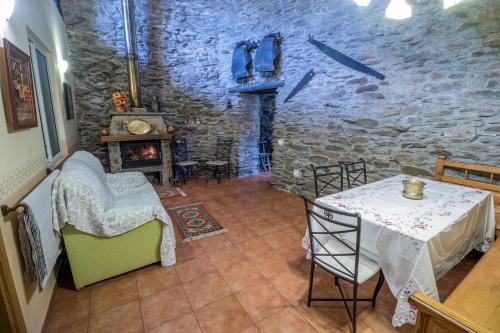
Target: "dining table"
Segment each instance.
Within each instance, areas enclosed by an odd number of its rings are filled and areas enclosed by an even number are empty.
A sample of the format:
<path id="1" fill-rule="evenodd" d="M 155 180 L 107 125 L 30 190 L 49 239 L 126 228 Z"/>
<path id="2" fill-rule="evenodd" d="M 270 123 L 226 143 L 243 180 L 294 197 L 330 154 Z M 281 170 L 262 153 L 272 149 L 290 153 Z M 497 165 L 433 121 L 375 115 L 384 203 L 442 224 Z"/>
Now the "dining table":
<path id="1" fill-rule="evenodd" d="M 376 262 L 381 267 L 391 292 L 397 300 L 392 322 L 395 327 L 408 323 L 415 324 L 417 313 L 417 308 L 408 302 L 408 297 L 415 292 L 419 291 L 439 301 L 439 295 L 436 281 L 456 265 L 473 249 L 485 252 L 493 245 L 495 229 L 494 205 L 492 192 L 401 174 L 399 175 L 326 196 L 317 198 L 316 202 L 327 208 L 361 215 L 360 252 Z M 425 182 L 423 198 L 419 200 L 403 197 L 403 180 L 416 179 Z M 301 244 L 308 252 L 309 258 L 311 247 L 308 229 Z M 345 241 L 355 244 L 355 240 L 352 236 L 343 236 Z M 312 220 L 310 228 L 317 228 Z"/>

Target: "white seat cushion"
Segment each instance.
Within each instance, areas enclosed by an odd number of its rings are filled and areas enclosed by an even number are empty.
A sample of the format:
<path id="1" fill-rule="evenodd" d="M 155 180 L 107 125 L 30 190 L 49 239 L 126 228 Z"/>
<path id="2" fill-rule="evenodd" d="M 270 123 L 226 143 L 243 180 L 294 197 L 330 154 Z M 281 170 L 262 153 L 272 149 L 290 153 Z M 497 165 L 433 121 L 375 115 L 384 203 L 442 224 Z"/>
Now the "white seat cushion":
<path id="1" fill-rule="evenodd" d="M 335 259 L 336 259 L 346 267 L 354 274 L 355 260 L 355 255 L 352 256 L 336 256 L 334 260 L 332 256 L 321 256 L 315 257 L 315 262 L 326 270 L 335 274 L 340 277 L 353 282 L 351 276 L 341 273 L 347 270 L 339 264 Z M 377 263 L 368 258 L 362 254 L 359 255 L 358 283 L 362 284 L 363 283 L 379 272 L 380 268 Z M 353 253 L 353 251 L 339 241 L 333 238 L 331 238 L 324 246 L 331 254 L 349 253 Z M 316 254 L 328 254 L 325 249 L 318 245 L 319 249 Z M 335 268 L 335 270 L 324 264 L 325 263 Z"/>
<path id="2" fill-rule="evenodd" d="M 228 162 L 226 161 L 216 160 L 214 161 L 209 161 L 205 164 L 210 165 L 215 165 L 219 166 L 228 164 Z"/>
<path id="3" fill-rule="evenodd" d="M 183 161 L 181 162 L 177 162 L 176 165 L 181 166 L 187 166 L 196 165 L 199 163 L 195 161 Z"/>

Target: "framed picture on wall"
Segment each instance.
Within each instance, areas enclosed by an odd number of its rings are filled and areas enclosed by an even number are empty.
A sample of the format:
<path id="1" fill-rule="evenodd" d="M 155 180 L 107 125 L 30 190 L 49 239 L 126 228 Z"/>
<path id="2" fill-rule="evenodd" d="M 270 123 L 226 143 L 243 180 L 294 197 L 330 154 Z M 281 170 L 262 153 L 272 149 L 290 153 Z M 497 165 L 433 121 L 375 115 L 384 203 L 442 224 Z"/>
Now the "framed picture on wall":
<path id="1" fill-rule="evenodd" d="M 3 47 L 0 51 L 1 67 L 1 84 L 6 117 L 8 130 L 10 132 L 37 127 L 37 118 L 35 105 L 31 63 L 30 56 L 5 39 L 3 39 Z"/>
<path id="2" fill-rule="evenodd" d="M 74 119 L 75 115 L 74 114 L 73 100 L 72 93 L 72 89 L 71 85 L 65 82 L 63 85 L 64 91 L 64 98 L 65 102 L 66 114 L 68 120 Z"/>

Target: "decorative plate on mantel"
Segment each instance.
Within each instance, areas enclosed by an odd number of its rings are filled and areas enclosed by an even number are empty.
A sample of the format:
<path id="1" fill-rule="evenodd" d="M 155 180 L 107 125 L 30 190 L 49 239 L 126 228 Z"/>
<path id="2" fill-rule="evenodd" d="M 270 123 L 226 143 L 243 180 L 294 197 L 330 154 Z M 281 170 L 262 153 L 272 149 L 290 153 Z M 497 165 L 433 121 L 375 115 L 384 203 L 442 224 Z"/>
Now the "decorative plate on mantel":
<path id="1" fill-rule="evenodd" d="M 152 129 L 151 125 L 147 122 L 143 120 L 137 119 L 129 122 L 127 126 L 128 131 L 132 134 L 137 135 L 145 135 L 149 133 Z"/>

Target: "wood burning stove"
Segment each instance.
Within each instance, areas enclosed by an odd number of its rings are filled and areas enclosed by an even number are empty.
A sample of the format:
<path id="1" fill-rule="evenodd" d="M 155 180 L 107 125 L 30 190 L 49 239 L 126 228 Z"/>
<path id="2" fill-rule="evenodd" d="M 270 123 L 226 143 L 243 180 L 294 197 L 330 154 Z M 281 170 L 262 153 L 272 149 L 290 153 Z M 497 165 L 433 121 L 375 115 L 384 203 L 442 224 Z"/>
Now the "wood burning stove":
<path id="1" fill-rule="evenodd" d="M 162 157 L 161 140 L 149 140 L 147 141 L 124 141 L 120 142 L 120 147 L 122 163 L 122 169 L 155 166 L 162 165 Z"/>

